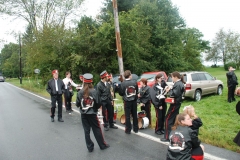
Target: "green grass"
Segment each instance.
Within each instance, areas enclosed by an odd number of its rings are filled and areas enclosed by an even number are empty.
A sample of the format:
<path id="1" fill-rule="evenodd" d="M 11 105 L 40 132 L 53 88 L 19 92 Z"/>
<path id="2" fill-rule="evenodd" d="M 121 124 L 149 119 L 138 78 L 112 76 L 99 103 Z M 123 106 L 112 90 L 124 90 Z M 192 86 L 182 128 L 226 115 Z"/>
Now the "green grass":
<path id="1" fill-rule="evenodd" d="M 203 96 L 201 101 L 197 102 L 190 99 L 187 99 L 182 103 L 180 111 L 181 112 L 184 106 L 191 104 L 195 107 L 196 114 L 202 119 L 203 125 L 200 129 L 199 137 L 202 142 L 227 149 L 236 152 L 240 153 L 240 147 L 232 141 L 240 130 L 240 126 L 239 122 L 240 120 L 240 116 L 236 112 L 236 104 L 240 99 L 240 97 L 236 97 L 236 102 L 232 103 L 228 103 L 227 100 L 226 70 L 225 72 L 223 68 L 207 68 L 205 70 L 218 79 L 224 81 L 224 87 L 222 96 L 212 94 L 214 95 Z M 36 93 L 45 97 L 49 97 L 49 96 L 44 87 L 37 84 L 36 80 L 23 79 L 23 84 L 21 85 L 19 84 L 19 80 L 15 79 L 10 80 L 6 79 L 6 82 L 9 82 L 15 85 L 31 91 Z M 152 124 L 151 128 L 155 128 L 156 115 L 153 105 L 151 110 L 152 118 Z M 118 99 L 115 103 L 122 105 L 122 99 L 117 93 L 117 99 Z M 124 112 L 123 110 L 119 110 L 118 115 L 118 120 Z M 236 75 L 240 78 L 240 71 L 235 71 Z M 73 103 L 76 97 L 74 94 L 73 99 Z"/>

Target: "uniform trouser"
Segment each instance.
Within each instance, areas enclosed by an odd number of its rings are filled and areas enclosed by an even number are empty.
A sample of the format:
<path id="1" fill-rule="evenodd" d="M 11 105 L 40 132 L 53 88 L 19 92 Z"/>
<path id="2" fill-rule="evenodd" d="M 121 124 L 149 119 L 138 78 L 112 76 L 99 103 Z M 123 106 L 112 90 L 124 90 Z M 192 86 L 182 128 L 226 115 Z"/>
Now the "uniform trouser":
<path id="1" fill-rule="evenodd" d="M 231 87 L 228 87 L 228 102 L 230 102 L 235 101 L 234 94 L 236 87 L 236 85 L 232 85 Z"/>
<path id="2" fill-rule="evenodd" d="M 124 122 L 126 122 L 125 125 L 125 132 L 129 132 L 127 133 L 131 132 L 132 127 L 131 123 L 130 116 L 132 113 L 133 121 L 133 129 L 135 132 L 138 131 L 138 126 L 137 111 L 137 101 L 135 100 L 133 101 L 124 101 L 124 108 L 126 121 Z"/>
<path id="3" fill-rule="evenodd" d="M 112 110 L 113 118 L 113 122 L 114 120 L 114 112 L 115 114 L 114 106 L 114 102 L 113 100 Z"/>
<path id="4" fill-rule="evenodd" d="M 81 114 L 82 125 L 83 125 L 85 135 L 85 139 L 88 150 L 93 150 L 94 146 L 94 144 L 90 137 L 90 132 L 92 127 L 93 133 L 98 144 L 101 149 L 105 147 L 106 145 L 106 141 L 105 143 L 104 139 L 100 125 L 100 122 L 96 114 Z"/>
<path id="5" fill-rule="evenodd" d="M 155 132 L 157 132 L 163 130 L 164 130 L 164 125 L 166 110 L 167 106 L 165 102 L 163 102 L 162 105 L 162 109 L 159 109 L 159 105 L 157 108 L 155 105 L 156 116 L 157 120 L 156 121 Z"/>
<path id="6" fill-rule="evenodd" d="M 62 118 L 62 94 L 58 94 L 56 95 L 52 95 L 51 98 L 51 106 L 52 104 L 51 111 L 51 116 L 53 119 L 55 115 L 56 101 L 58 104 L 58 118 Z"/>
<path id="7" fill-rule="evenodd" d="M 149 120 L 149 125 L 151 125 L 151 102 L 149 101 L 143 105 L 145 106 L 140 108 L 142 109 L 140 110 L 145 110 L 146 112 L 146 116 Z"/>
<path id="8" fill-rule="evenodd" d="M 181 103 L 177 103 L 179 104 L 170 104 L 170 106 L 167 112 L 167 115 L 165 117 L 165 130 L 164 137 L 165 139 L 169 139 L 169 135 L 171 131 L 171 127 L 174 125 L 176 116 L 179 114 L 179 108 L 180 110 Z"/>
<path id="9" fill-rule="evenodd" d="M 73 108 L 71 106 L 72 96 L 68 96 L 70 95 L 67 90 L 65 90 L 64 95 L 64 101 L 66 109 L 66 110 L 70 110 Z"/>
<path id="10" fill-rule="evenodd" d="M 106 101 L 102 101 L 102 112 L 104 124 L 104 127 L 108 127 L 106 126 L 110 125 L 110 127 L 114 125 L 113 122 L 113 107 L 110 100 L 104 100 Z"/>

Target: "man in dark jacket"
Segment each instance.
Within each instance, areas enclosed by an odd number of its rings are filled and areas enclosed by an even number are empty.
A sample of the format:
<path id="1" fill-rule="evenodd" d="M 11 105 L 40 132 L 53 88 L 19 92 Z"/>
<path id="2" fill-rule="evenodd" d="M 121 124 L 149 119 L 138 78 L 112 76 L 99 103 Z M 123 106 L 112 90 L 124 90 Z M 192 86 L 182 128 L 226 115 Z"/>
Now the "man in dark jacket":
<path id="1" fill-rule="evenodd" d="M 111 95 L 110 89 L 111 87 L 109 83 L 107 81 L 108 72 L 104 71 L 100 74 L 101 80 L 97 85 L 97 91 L 100 97 L 102 108 L 102 112 L 104 124 L 104 130 L 107 131 L 109 130 L 109 125 L 110 127 L 110 128 L 117 129 L 118 127 L 114 125 L 113 120 L 113 99 Z"/>
<path id="2" fill-rule="evenodd" d="M 237 86 L 238 84 L 237 78 L 234 72 L 235 69 L 231 66 L 229 68 L 229 72 L 226 73 L 227 78 L 228 94 L 228 102 L 231 103 L 233 101 L 235 101 L 234 92 L 236 88 L 236 84 Z"/>
<path id="3" fill-rule="evenodd" d="M 138 86 L 136 81 L 134 80 L 132 80 L 131 72 L 130 70 L 126 70 L 124 73 L 125 80 L 122 82 L 120 87 L 119 88 L 119 95 L 123 97 L 124 102 L 125 118 L 126 116 L 125 132 L 126 134 L 130 134 L 132 129 L 132 127 L 130 119 L 130 115 L 132 114 L 133 120 L 133 129 L 136 134 L 138 131 L 138 127 L 137 110 L 137 106 L 138 90 Z"/>
<path id="4" fill-rule="evenodd" d="M 46 90 L 51 96 L 51 106 L 52 104 L 51 111 L 51 121 L 54 122 L 55 111 L 56 105 L 56 101 L 58 104 L 58 121 L 60 122 L 64 122 L 62 118 L 62 94 L 63 94 L 65 90 L 65 86 L 62 80 L 58 78 L 58 70 L 54 70 L 52 71 L 53 77 L 53 79 L 49 80 L 47 86 Z"/>

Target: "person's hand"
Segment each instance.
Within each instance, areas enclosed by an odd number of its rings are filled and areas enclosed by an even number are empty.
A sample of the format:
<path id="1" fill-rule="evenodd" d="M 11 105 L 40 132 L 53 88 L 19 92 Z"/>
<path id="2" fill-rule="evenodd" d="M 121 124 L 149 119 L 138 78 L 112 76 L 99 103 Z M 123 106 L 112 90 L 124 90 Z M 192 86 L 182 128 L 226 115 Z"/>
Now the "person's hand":
<path id="1" fill-rule="evenodd" d="M 164 107 L 160 106 L 159 109 L 162 110 L 163 108 Z"/>

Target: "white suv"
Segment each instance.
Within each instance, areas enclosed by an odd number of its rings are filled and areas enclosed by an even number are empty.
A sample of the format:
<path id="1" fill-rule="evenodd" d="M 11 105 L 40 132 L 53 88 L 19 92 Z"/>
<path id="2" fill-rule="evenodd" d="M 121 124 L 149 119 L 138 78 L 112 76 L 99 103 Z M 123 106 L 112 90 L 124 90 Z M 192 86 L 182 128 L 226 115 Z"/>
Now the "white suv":
<path id="1" fill-rule="evenodd" d="M 186 82 L 185 87 L 185 92 L 184 97 L 188 97 L 192 98 L 196 101 L 200 101 L 202 97 L 202 95 L 212 94 L 215 93 L 219 95 L 222 95 L 223 87 L 223 82 L 220 80 L 215 80 L 217 79 L 209 74 L 210 73 L 199 71 L 190 71 L 188 72 L 178 72 L 182 75 L 184 75 L 184 81 Z M 171 76 L 171 74 L 169 74 L 167 82 L 168 86 L 172 86 L 173 84 Z"/>

